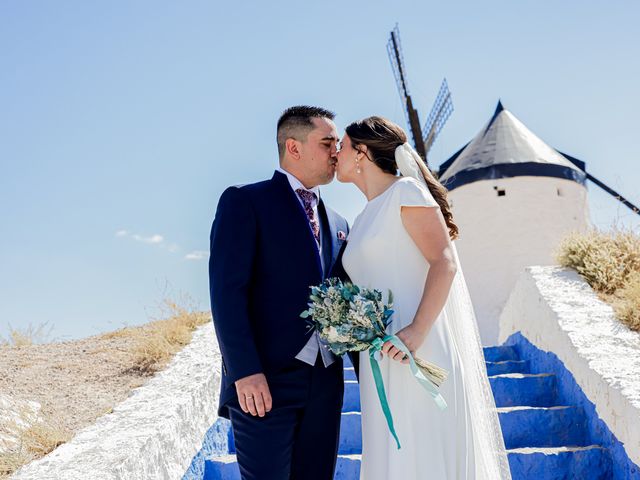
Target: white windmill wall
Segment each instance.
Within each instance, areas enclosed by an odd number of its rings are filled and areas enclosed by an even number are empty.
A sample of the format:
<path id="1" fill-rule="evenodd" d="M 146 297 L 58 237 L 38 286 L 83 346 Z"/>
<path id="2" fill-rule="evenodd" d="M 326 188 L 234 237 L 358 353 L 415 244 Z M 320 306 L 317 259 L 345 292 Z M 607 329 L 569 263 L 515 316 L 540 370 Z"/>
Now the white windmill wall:
<path id="1" fill-rule="evenodd" d="M 554 265 L 554 251 L 562 237 L 571 231 L 583 231 L 591 225 L 588 206 L 587 189 L 578 183 L 560 178 L 527 176 L 488 180 L 481 180 L 461 186 L 448 193 L 455 221 L 461 231 L 456 243 L 463 270 L 476 311 L 480 333 L 484 345 L 494 345 L 498 343 L 499 315 L 518 276 L 527 265 Z M 497 196 L 500 189 L 505 191 L 505 196 Z"/>

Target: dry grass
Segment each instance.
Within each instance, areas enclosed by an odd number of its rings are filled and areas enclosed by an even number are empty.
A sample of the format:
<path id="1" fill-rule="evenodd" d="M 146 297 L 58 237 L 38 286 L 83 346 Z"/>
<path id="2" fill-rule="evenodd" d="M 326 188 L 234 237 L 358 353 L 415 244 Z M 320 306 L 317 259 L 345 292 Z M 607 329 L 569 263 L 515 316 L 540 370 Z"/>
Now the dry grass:
<path id="1" fill-rule="evenodd" d="M 611 301 L 618 316 L 633 330 L 640 332 L 640 272 L 635 272 L 630 275 L 626 285 L 619 290 Z"/>
<path id="2" fill-rule="evenodd" d="M 25 420 L 28 428 L 19 428 L 16 422 L 0 422 L 0 434 L 8 434 L 19 442 L 8 451 L 0 452 L 0 479 L 6 478 L 21 466 L 42 457 L 70 439 L 79 429 L 92 423 L 100 416 L 111 412 L 114 406 L 128 396 L 131 390 L 144 384 L 149 376 L 162 369 L 176 353 L 191 341 L 193 330 L 210 321 L 210 313 L 198 311 L 190 298 L 184 295 L 177 301 L 165 298 L 159 306 L 159 313 L 147 324 L 125 328 L 75 341 L 42 344 L 44 326 L 18 331 L 11 329 L 9 339 L 0 339 L 0 382 L 0 389 L 16 399 L 37 401 L 43 406 L 37 421 L 28 410 L 18 412 L 18 417 Z"/>
<path id="3" fill-rule="evenodd" d="M 19 419 L 26 421 L 28 426 L 24 428 L 24 422 L 20 422 L 16 419 L 0 423 L 0 434 L 11 436 L 16 439 L 18 443 L 0 454 L 0 479 L 5 479 L 23 465 L 31 461 L 44 456 L 60 445 L 70 440 L 73 434 L 61 422 L 59 417 L 51 416 L 36 415 L 26 407 L 21 407 L 17 413 Z"/>
<path id="4" fill-rule="evenodd" d="M 183 302 L 179 304 L 172 300 L 166 299 L 161 306 L 164 318 L 153 321 L 147 324 L 143 328 L 120 333 L 133 335 L 136 340 L 134 369 L 144 373 L 153 373 L 164 367 L 174 354 L 190 342 L 192 334 L 195 328 L 210 321 L 209 313 L 197 311 L 191 304 Z"/>
<path id="5" fill-rule="evenodd" d="M 46 330 L 47 326 L 47 322 L 46 322 L 36 327 L 30 324 L 30 325 L 24 329 L 15 329 L 9 325 L 9 337 L 5 338 L 0 335 L 0 346 L 7 346 L 11 345 L 16 346 L 23 346 L 32 345 L 38 343 L 45 343 L 50 341 L 50 336 L 53 326 L 49 327 L 48 331 Z"/>
<path id="6" fill-rule="evenodd" d="M 582 234 L 574 233 L 569 236 L 560 244 L 556 257 L 557 261 L 563 266 L 575 269 L 604 300 L 611 304 L 620 320 L 633 330 L 640 331 L 640 235 L 632 231 L 619 228 L 615 228 L 611 231 L 605 232 L 594 229 Z"/>

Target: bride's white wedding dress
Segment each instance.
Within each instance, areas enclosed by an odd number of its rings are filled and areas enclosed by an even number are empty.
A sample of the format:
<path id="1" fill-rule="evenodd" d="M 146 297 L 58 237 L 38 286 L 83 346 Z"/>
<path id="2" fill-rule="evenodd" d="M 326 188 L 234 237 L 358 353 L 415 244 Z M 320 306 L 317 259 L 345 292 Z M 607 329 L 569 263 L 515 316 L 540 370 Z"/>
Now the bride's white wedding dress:
<path id="1" fill-rule="evenodd" d="M 432 398 L 412 376 L 409 366 L 383 357 L 380 366 L 396 431 L 402 446 L 399 450 L 385 420 L 373 379 L 368 352 L 360 353 L 360 390 L 362 410 L 363 451 L 360 478 L 367 480 L 450 480 L 457 479 L 493 480 L 510 479 L 509 469 L 495 406 L 489 386 L 474 314 L 456 253 L 458 271 L 445 306 L 439 315 L 423 345 L 415 354 L 448 370 L 450 375 L 439 390 L 449 406 L 441 411 Z M 381 194 L 368 202 L 353 224 L 343 258 L 344 268 L 354 284 L 393 293 L 393 320 L 387 331 L 391 335 L 411 323 L 422 297 L 429 265 L 404 227 L 400 215 L 402 206 L 439 207 L 426 185 L 411 177 L 401 177 Z"/>

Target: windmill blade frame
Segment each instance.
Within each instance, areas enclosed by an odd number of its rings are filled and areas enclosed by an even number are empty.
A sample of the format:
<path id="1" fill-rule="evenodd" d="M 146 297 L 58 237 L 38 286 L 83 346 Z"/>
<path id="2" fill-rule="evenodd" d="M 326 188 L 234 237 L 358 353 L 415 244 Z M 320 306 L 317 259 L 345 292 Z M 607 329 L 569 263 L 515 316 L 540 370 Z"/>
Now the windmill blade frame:
<path id="1" fill-rule="evenodd" d="M 404 111 L 407 123 L 410 123 L 409 113 L 407 107 L 407 99 L 410 95 L 406 76 L 406 69 L 400 41 L 399 27 L 397 23 L 390 35 L 387 45 L 387 52 L 394 76 L 398 92 L 404 108 Z"/>
<path id="2" fill-rule="evenodd" d="M 627 207 L 636 214 L 640 215 L 640 208 L 635 205 L 616 191 L 614 190 L 592 175 L 588 173 L 586 173 L 588 179 L 594 183 L 617 200 Z"/>
<path id="3" fill-rule="evenodd" d="M 405 109 L 406 120 L 410 128 L 416 150 L 426 164 L 426 153 L 420 126 L 420 122 L 418 112 L 414 107 L 410 96 L 406 77 L 406 73 L 400 40 L 398 23 L 391 32 L 390 38 L 387 44 L 387 50 L 399 93 Z"/>
<path id="4" fill-rule="evenodd" d="M 423 140 L 425 145 L 425 151 L 428 153 L 440 132 L 452 113 L 454 109 L 451 95 L 446 78 L 444 78 L 429 115 L 422 131 Z"/>

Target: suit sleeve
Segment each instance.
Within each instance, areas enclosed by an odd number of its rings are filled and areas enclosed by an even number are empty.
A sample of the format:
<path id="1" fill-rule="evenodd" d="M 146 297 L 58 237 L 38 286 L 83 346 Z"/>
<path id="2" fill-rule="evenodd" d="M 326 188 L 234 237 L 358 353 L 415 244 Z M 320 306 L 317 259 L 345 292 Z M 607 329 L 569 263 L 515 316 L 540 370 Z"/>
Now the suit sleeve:
<path id="1" fill-rule="evenodd" d="M 255 213 L 249 201 L 239 187 L 229 187 L 222 195 L 219 201 L 211 232 L 209 270 L 210 292 L 213 320 L 222 355 L 223 363 L 230 383 L 250 375 L 263 372 L 253 335 L 249 319 L 248 296 L 256 248 L 256 239 L 257 229 Z"/>

